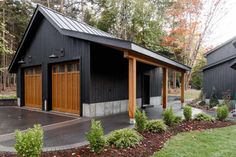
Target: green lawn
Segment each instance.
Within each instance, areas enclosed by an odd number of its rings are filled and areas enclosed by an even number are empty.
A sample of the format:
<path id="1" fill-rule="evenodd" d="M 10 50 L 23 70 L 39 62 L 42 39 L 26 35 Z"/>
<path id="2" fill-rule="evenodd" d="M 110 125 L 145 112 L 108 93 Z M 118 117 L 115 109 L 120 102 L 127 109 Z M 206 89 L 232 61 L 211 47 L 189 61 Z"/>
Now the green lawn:
<path id="1" fill-rule="evenodd" d="M 232 126 L 230 127 L 217 129 L 209 130 L 203 132 L 195 131 L 187 133 L 181 133 L 175 136 L 168 141 L 165 146 L 162 150 L 154 154 L 153 157 L 236 157 L 236 126 Z"/>
<path id="2" fill-rule="evenodd" d="M 0 95 L 0 99 L 16 99 L 16 95 Z"/>

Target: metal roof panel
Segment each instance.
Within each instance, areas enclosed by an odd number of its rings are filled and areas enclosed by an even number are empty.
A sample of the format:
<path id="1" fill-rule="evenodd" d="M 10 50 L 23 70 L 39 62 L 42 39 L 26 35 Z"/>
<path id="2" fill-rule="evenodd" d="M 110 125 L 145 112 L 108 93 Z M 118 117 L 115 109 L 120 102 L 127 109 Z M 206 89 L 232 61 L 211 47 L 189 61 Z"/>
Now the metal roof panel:
<path id="1" fill-rule="evenodd" d="M 55 22 L 55 24 L 59 26 L 59 28 L 65 29 L 68 30 L 77 31 L 82 33 L 86 33 L 94 35 L 98 35 L 100 36 L 114 38 L 118 39 L 119 38 L 115 37 L 112 35 L 96 28 L 88 25 L 89 24 L 84 23 L 66 16 L 62 15 L 62 14 L 51 9 L 40 5 L 39 7 L 42 8 L 42 9 L 48 16 L 50 18 Z"/>

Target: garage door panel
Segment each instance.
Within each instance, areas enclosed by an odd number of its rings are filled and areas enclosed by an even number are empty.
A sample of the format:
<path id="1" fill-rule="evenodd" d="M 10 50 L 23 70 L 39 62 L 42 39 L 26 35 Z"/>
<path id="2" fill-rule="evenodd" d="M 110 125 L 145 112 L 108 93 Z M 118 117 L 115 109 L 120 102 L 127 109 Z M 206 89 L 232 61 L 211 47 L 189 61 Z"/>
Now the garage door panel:
<path id="1" fill-rule="evenodd" d="M 75 62 L 73 63 L 54 65 L 52 67 L 52 95 L 52 109 L 58 111 L 74 113 L 79 114 L 80 112 L 80 97 L 79 93 L 80 87 L 80 81 L 79 83 L 80 74 L 77 67 L 80 64 Z"/>
<path id="2" fill-rule="evenodd" d="M 41 108 L 42 104 L 42 82 L 41 71 L 40 67 L 33 67 L 31 68 L 25 69 L 24 76 L 24 82 L 25 86 L 24 90 L 25 96 L 25 106 L 29 107 L 40 108 Z"/>

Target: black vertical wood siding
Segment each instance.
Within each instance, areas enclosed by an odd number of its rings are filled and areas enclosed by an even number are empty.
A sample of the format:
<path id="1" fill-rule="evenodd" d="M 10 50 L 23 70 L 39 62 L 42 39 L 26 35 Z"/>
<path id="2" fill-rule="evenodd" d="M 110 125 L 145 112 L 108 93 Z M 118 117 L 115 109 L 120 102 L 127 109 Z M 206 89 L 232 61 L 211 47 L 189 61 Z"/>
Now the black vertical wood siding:
<path id="1" fill-rule="evenodd" d="M 224 92 L 231 91 L 232 97 L 236 91 L 236 70 L 232 69 L 230 66 L 233 60 L 231 60 L 229 61 L 224 63 L 205 70 L 203 72 L 204 79 L 203 80 L 203 87 L 204 93 L 205 93 L 207 98 L 210 98 L 210 96 L 212 92 L 212 87 L 215 87 L 216 89 L 217 94 L 218 98 L 222 99 L 222 95 Z"/>
<path id="2" fill-rule="evenodd" d="M 25 52 L 24 59 L 26 63 L 19 66 L 18 78 L 17 95 L 23 99 L 23 85 L 20 83 L 23 78 L 20 73 L 22 72 L 24 68 L 37 65 L 40 65 L 42 69 L 42 78 L 43 82 L 42 84 L 43 96 L 42 100 L 47 99 L 49 105 L 47 110 L 51 110 L 51 65 L 54 64 L 67 61 L 76 60 L 80 61 L 81 69 L 80 68 L 81 74 L 81 91 L 82 95 L 81 99 L 83 103 L 89 102 L 90 68 L 90 46 L 89 42 L 61 35 L 47 20 L 42 17 L 41 19 L 37 19 L 40 21 L 38 27 L 33 30 L 35 31 L 31 33 L 27 41 L 27 45 L 23 48 Z M 59 57 L 53 59 L 48 57 L 53 53 Z M 60 49 L 64 49 L 65 55 L 61 56 Z M 29 57 L 29 56 L 31 56 L 31 62 Z"/>
<path id="3" fill-rule="evenodd" d="M 123 57 L 123 53 L 117 50 L 100 45 L 96 44 L 91 44 L 91 88 L 90 103 L 101 102 L 120 100 L 128 99 L 128 60 Z M 152 66 L 140 63 L 137 63 L 137 98 L 141 98 L 142 79 L 142 75 L 146 73 L 150 75 L 150 96 L 161 96 L 161 82 L 162 74 L 160 68 L 156 68 Z"/>

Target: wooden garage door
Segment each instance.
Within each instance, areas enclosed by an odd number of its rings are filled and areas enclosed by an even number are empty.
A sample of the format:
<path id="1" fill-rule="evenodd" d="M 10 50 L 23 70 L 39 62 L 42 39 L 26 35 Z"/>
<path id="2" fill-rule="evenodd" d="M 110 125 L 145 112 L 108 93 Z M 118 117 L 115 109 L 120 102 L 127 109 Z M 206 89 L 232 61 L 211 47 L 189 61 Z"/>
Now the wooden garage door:
<path id="1" fill-rule="evenodd" d="M 25 102 L 25 106 L 29 107 L 40 108 L 42 107 L 42 85 L 41 68 L 39 67 L 32 67 L 34 68 L 29 68 L 25 69 L 24 74 L 24 80 Z"/>
<path id="2" fill-rule="evenodd" d="M 80 114 L 80 77 L 79 64 L 78 62 L 74 62 L 72 63 L 53 65 L 52 68 L 52 109 L 58 111 L 72 113 Z"/>

